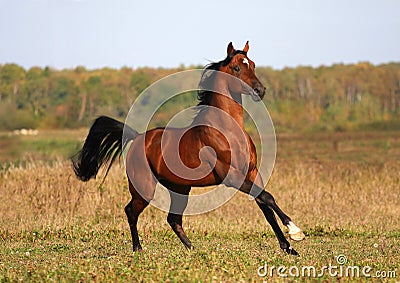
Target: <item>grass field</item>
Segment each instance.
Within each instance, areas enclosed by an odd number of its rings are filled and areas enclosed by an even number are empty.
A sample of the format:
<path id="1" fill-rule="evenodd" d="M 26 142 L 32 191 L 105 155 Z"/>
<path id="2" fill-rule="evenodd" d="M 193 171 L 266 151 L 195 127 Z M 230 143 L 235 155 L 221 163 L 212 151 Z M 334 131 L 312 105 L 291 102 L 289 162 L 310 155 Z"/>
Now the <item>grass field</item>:
<path id="1" fill-rule="evenodd" d="M 115 165 L 103 185 L 100 180 L 84 183 L 77 181 L 66 159 L 80 143 L 86 131 L 46 132 L 34 137 L 12 137 L 0 134 L 1 153 L 3 157 L 0 172 L 0 282 L 27 281 L 79 281 L 86 282 L 123 281 L 242 282 L 257 281 L 362 281 L 369 280 L 361 274 L 364 266 L 370 276 L 394 282 L 400 279 L 400 132 L 345 133 L 296 135 L 278 135 L 278 152 L 275 169 L 267 188 L 275 197 L 280 205 L 305 232 L 307 240 L 292 244 L 301 257 L 289 256 L 280 251 L 278 242 L 255 203 L 239 193 L 226 204 L 214 211 L 202 215 L 184 217 L 184 227 L 195 248 L 192 252 L 187 252 L 167 224 L 165 212 L 149 206 L 141 216 L 138 226 L 144 252 L 132 253 L 129 229 L 123 209 L 130 198 L 123 166 Z M 330 265 L 341 266 L 342 270 L 357 266 L 360 271 L 359 277 L 346 276 L 346 271 L 336 275 L 332 269 L 332 277 L 327 270 L 320 276 L 322 267 Z M 266 263 L 273 275 L 259 276 L 256 271 L 263 272 Z M 301 274 L 302 267 L 315 267 L 315 276 L 311 273 Z M 346 257 L 346 261 L 342 266 L 337 263 L 337 256 Z M 285 267 L 279 270 L 289 278 L 280 277 L 277 272 L 278 267 Z"/>

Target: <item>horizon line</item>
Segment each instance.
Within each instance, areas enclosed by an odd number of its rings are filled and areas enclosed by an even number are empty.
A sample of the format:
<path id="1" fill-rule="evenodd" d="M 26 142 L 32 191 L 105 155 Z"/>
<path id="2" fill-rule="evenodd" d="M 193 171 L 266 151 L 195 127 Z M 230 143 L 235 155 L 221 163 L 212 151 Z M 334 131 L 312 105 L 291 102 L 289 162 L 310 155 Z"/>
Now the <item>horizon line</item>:
<path id="1" fill-rule="evenodd" d="M 186 64 L 182 63 L 177 66 L 149 66 L 151 65 L 135 66 L 123 65 L 118 67 L 114 66 L 88 67 L 84 65 L 77 65 L 69 67 L 57 67 L 49 65 L 37 65 L 25 66 L 21 64 L 14 62 L 2 62 L 0 65 L 2 67 L 6 65 L 16 65 L 23 68 L 26 72 L 34 68 L 39 68 L 44 69 L 49 68 L 50 70 L 59 71 L 74 70 L 78 68 L 83 68 L 87 71 L 93 71 L 105 69 L 119 70 L 127 68 L 132 70 L 149 69 L 162 69 L 166 70 L 181 69 L 204 69 L 207 64 L 203 65 L 199 63 L 197 64 Z M 263 68 L 271 69 L 277 71 L 281 71 L 286 69 L 309 68 L 315 69 L 322 68 L 327 68 L 335 66 L 351 66 L 361 64 L 367 64 L 376 67 L 388 65 L 393 65 L 400 64 L 400 61 L 387 61 L 389 62 L 374 63 L 369 61 L 347 62 L 349 63 L 341 62 L 334 62 L 327 64 L 321 64 L 317 65 L 309 64 L 299 64 L 295 66 L 276 67 L 265 65 L 261 65 L 257 66 L 258 69 Z"/>

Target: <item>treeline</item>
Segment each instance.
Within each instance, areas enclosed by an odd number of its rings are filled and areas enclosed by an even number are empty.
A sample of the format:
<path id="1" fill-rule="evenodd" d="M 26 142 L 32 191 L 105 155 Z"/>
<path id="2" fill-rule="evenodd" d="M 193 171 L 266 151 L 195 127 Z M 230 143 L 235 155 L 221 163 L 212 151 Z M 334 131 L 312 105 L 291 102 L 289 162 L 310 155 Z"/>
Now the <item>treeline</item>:
<path id="1" fill-rule="evenodd" d="M 262 67 L 257 68 L 258 77 L 269 87 L 264 101 L 267 105 L 277 129 L 283 131 L 353 130 L 367 128 L 388 129 L 400 129 L 400 62 L 376 66 L 366 63 L 350 65 L 339 64 L 327 67 L 323 66 L 317 68 L 307 67 L 287 68 L 280 70 Z M 44 68 L 34 67 L 27 70 L 15 64 L 0 65 L 0 130 L 10 130 L 24 128 L 68 128 L 88 126 L 96 115 L 105 114 L 123 119 L 129 110 L 130 105 L 141 92 L 154 81 L 167 75 L 185 69 L 184 67 L 174 69 L 150 68 L 133 69 L 129 68 L 88 70 L 83 67 L 64 70 L 55 70 L 48 67 Z M 184 106 L 197 103 L 194 95 L 189 99 L 173 101 Z"/>

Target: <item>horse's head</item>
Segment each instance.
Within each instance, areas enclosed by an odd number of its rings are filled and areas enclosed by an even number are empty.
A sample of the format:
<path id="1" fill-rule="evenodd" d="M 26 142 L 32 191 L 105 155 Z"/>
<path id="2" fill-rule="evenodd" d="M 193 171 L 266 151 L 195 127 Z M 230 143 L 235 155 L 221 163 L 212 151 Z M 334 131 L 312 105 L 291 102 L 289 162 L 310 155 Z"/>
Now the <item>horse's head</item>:
<path id="1" fill-rule="evenodd" d="M 235 50 L 231 41 L 227 48 L 227 57 L 224 61 L 225 63 L 220 67 L 219 71 L 224 72 L 235 77 L 239 78 L 241 80 L 230 80 L 229 85 L 229 90 L 232 92 L 238 93 L 249 94 L 256 101 L 260 101 L 264 97 L 266 88 L 260 81 L 255 74 L 255 66 L 254 62 L 247 57 L 247 53 L 249 49 L 249 45 L 247 41 L 243 50 Z M 242 83 L 243 81 L 245 85 Z"/>

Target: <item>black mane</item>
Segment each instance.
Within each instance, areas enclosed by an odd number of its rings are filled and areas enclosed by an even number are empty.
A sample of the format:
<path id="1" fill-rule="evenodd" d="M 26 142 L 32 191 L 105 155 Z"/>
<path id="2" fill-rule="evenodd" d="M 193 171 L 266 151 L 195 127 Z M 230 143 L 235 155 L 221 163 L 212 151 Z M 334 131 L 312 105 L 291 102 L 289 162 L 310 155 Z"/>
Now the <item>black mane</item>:
<path id="1" fill-rule="evenodd" d="M 219 71 L 222 66 L 225 66 L 229 64 L 234 56 L 238 54 L 242 54 L 247 55 L 244 51 L 240 50 L 236 50 L 233 52 L 223 60 L 218 62 L 211 63 L 206 66 L 202 74 L 201 79 L 199 84 L 199 88 L 197 97 L 199 101 L 198 105 L 209 105 L 213 92 L 207 89 L 211 89 L 206 87 L 207 86 L 213 86 L 213 83 L 214 77 L 212 72 L 210 76 L 208 71 L 215 71 Z"/>

